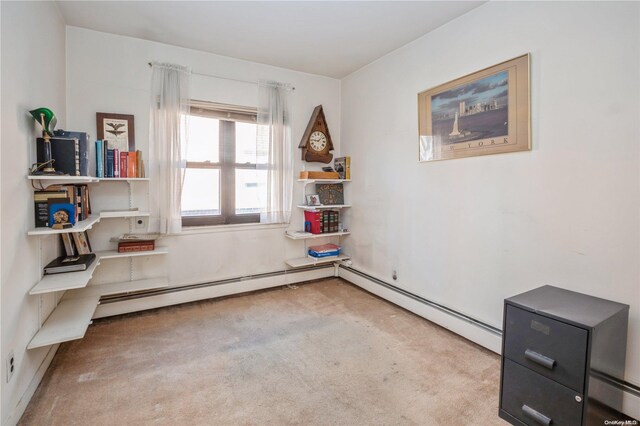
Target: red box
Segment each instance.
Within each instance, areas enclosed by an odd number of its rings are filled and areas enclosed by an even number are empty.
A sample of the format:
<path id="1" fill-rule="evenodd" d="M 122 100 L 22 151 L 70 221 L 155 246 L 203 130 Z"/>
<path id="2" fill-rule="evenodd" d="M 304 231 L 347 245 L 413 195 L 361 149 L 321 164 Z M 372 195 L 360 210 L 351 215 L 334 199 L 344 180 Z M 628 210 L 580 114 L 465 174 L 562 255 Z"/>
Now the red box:
<path id="1" fill-rule="evenodd" d="M 305 210 L 305 231 L 314 234 L 321 234 L 322 215 L 320 211 L 311 211 Z M 308 228 L 307 223 L 311 224 Z"/>

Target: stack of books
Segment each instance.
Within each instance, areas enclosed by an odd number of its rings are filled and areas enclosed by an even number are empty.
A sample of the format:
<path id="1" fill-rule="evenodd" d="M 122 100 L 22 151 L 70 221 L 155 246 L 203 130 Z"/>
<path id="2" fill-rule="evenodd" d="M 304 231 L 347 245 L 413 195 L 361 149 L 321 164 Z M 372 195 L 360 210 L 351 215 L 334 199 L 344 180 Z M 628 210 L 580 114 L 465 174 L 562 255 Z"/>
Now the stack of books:
<path id="1" fill-rule="evenodd" d="M 144 163 L 142 157 L 142 153 L 139 149 L 134 152 L 127 152 L 109 148 L 109 144 L 107 140 L 96 140 L 96 176 L 99 178 L 141 178 L 145 177 Z"/>
<path id="2" fill-rule="evenodd" d="M 322 218 L 321 233 L 329 233 L 338 232 L 339 216 L 339 211 L 335 210 L 323 210 L 322 213 Z"/>
<path id="3" fill-rule="evenodd" d="M 335 244 L 322 244 L 324 245 L 310 246 L 308 252 L 309 257 L 316 259 L 321 258 L 333 257 L 337 257 L 340 253 L 341 247 Z"/>
<path id="4" fill-rule="evenodd" d="M 50 206 L 53 204 L 71 204 L 74 208 L 74 218 L 69 222 L 74 223 L 87 219 L 91 213 L 89 189 L 89 185 L 51 185 L 46 190 L 34 191 L 35 219 L 35 227 L 45 227 L 50 226 Z"/>
<path id="5" fill-rule="evenodd" d="M 45 274 L 55 274 L 60 273 L 84 271 L 95 261 L 96 255 L 92 253 L 91 254 L 72 256 L 65 256 L 57 258 L 45 266 L 44 270 Z"/>
<path id="6" fill-rule="evenodd" d="M 147 251 L 151 251 L 155 250 L 155 241 L 158 237 L 158 235 L 152 234 L 126 234 L 114 240 L 117 242 L 117 251 L 120 253 Z"/>

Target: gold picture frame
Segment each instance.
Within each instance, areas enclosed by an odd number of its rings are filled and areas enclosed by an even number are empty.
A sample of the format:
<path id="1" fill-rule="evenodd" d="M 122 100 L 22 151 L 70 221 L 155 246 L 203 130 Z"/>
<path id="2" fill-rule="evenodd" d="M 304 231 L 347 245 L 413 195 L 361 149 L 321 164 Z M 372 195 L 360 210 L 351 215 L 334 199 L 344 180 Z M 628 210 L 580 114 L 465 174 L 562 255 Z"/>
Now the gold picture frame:
<path id="1" fill-rule="evenodd" d="M 530 55 L 526 54 L 419 93 L 418 98 L 419 128 L 419 162 L 425 162 L 493 154 L 531 150 L 530 87 Z"/>

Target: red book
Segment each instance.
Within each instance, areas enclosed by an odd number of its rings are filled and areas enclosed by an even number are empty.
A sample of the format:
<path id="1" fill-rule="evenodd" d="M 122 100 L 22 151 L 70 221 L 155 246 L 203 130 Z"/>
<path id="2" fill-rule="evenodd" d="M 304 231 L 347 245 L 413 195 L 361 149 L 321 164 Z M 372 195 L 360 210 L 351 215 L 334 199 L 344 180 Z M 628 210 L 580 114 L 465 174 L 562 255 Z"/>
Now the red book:
<path id="1" fill-rule="evenodd" d="M 120 152 L 120 168 L 119 166 L 120 173 L 120 177 L 125 179 L 128 175 L 128 166 L 127 168 L 128 153 L 126 152 Z"/>
<path id="2" fill-rule="evenodd" d="M 314 234 L 320 234 L 321 232 L 322 216 L 322 212 L 318 211 L 311 211 L 305 210 L 304 215 L 305 213 L 305 231 Z"/>

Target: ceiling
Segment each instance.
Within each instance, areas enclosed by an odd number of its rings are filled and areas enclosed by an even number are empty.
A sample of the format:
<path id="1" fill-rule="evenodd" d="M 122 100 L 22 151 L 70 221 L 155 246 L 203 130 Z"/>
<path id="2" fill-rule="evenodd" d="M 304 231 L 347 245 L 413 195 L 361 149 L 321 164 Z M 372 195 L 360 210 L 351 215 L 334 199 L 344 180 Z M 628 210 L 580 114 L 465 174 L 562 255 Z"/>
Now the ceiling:
<path id="1" fill-rule="evenodd" d="M 342 78 L 369 63 L 480 5 L 483 1 L 209 1 L 59 1 L 57 1 L 67 25 L 143 39 L 335 78 Z"/>

